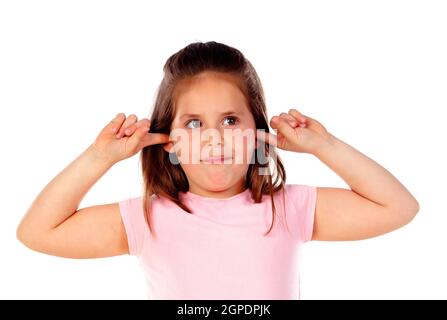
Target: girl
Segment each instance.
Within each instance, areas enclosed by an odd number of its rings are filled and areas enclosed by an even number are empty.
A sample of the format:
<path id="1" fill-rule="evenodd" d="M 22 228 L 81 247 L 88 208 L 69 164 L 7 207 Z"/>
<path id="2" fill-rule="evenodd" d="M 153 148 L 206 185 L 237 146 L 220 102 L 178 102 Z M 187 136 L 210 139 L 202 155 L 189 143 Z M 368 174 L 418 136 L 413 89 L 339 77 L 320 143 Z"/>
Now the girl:
<path id="1" fill-rule="evenodd" d="M 298 259 L 301 245 L 309 240 L 358 240 L 380 235 L 400 227 L 411 221 L 419 210 L 418 202 L 394 176 L 374 161 L 328 132 L 320 122 L 293 109 L 273 117 L 268 121 L 263 90 L 256 72 L 250 62 L 235 48 L 216 42 L 190 44 L 169 58 L 164 67 L 164 77 L 159 88 L 151 118 L 138 120 L 136 116 L 119 114 L 104 127 L 93 143 L 46 186 L 32 204 L 17 229 L 17 238 L 31 249 L 57 256 L 76 258 L 93 258 L 129 254 L 138 257 L 146 277 L 151 299 L 299 299 Z M 80 202 L 90 188 L 116 163 L 132 156 L 140 151 L 144 185 L 141 196 L 115 202 L 78 209 Z M 286 184 L 286 175 L 282 162 L 275 152 L 275 147 L 293 152 L 312 154 L 345 180 L 351 189 L 311 186 L 299 184 Z M 228 132 L 238 132 L 230 138 L 221 137 Z M 268 124 L 277 131 L 277 136 L 270 133 Z M 179 139 L 174 139 L 173 132 L 180 132 Z M 253 134 L 245 137 L 241 132 Z"/>

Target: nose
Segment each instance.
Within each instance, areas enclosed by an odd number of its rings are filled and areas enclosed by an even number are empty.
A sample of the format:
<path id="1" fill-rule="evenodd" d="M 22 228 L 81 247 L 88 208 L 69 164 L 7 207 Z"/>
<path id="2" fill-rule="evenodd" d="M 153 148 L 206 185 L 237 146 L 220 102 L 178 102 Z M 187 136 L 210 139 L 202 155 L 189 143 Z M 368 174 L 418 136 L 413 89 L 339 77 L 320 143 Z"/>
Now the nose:
<path id="1" fill-rule="evenodd" d="M 206 131 L 202 137 L 205 141 L 204 141 L 206 146 L 211 147 L 219 147 L 223 146 L 223 142 L 224 136 L 222 131 L 214 128 L 213 129 L 209 129 L 209 131 Z"/>
<path id="2" fill-rule="evenodd" d="M 215 129 L 216 130 L 211 130 L 205 133 L 205 136 L 202 136 L 203 140 L 204 138 L 203 144 L 203 148 L 202 150 L 203 154 L 206 154 L 205 158 L 208 157 L 217 156 L 225 154 L 225 146 L 223 133 L 219 130 Z"/>
<path id="3" fill-rule="evenodd" d="M 207 141 L 207 146 L 211 147 L 216 146 L 216 147 L 220 147 L 224 144 L 220 141 L 214 142 L 214 139 L 209 139 L 208 143 Z"/>

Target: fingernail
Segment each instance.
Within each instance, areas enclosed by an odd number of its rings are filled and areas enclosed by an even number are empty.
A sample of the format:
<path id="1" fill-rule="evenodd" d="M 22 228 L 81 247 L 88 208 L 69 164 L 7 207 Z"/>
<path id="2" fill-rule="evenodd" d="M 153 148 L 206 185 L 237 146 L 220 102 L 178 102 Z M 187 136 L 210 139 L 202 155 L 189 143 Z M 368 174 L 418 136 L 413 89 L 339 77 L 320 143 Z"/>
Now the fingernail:
<path id="1" fill-rule="evenodd" d="M 125 132 L 127 134 L 131 133 L 130 132 L 130 129 L 126 129 Z"/>
<path id="2" fill-rule="evenodd" d="M 117 128 L 115 127 L 113 127 L 112 130 L 112 132 L 116 132 Z"/>

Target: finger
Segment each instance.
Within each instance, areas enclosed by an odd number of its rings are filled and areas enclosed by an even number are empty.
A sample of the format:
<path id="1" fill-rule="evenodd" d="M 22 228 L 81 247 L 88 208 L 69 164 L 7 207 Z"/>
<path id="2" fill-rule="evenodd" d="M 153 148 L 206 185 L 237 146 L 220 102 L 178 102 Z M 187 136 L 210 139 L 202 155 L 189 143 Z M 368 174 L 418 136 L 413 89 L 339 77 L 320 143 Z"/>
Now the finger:
<path id="1" fill-rule="evenodd" d="M 109 123 L 105 128 L 108 131 L 115 133 L 118 131 L 126 117 L 124 113 L 118 113 Z"/>
<path id="2" fill-rule="evenodd" d="M 162 144 L 167 143 L 171 141 L 170 137 L 168 134 L 160 133 L 149 133 L 146 129 L 146 133 L 142 136 L 141 140 L 141 144 L 143 148 L 144 147 L 157 144 Z"/>
<path id="3" fill-rule="evenodd" d="M 305 128 L 303 127 L 309 127 L 312 123 L 312 118 L 305 116 L 295 109 L 290 109 L 289 112 L 289 114 L 293 116 L 294 118 L 298 119 L 299 123 L 299 127 Z"/>
<path id="4" fill-rule="evenodd" d="M 128 138 L 128 142 L 127 142 L 130 148 L 141 148 L 141 143 L 145 136 L 150 134 L 147 132 L 149 131 L 149 127 L 145 125 L 141 125 L 143 126 L 138 127 L 133 134 L 133 135 Z"/>
<path id="5" fill-rule="evenodd" d="M 289 124 L 293 127 L 297 127 L 299 125 L 298 121 L 294 117 L 289 114 L 282 112 L 280 115 L 280 117 L 284 118 L 285 120 L 289 122 Z"/>
<path id="6" fill-rule="evenodd" d="M 307 117 L 300 113 L 298 110 L 294 109 L 290 109 L 288 112 L 288 114 L 292 116 L 294 118 L 301 123 L 306 123 L 307 119 Z"/>
<path id="7" fill-rule="evenodd" d="M 292 139 L 296 136 L 295 129 L 291 127 L 287 121 L 280 117 L 274 116 L 272 118 L 270 123 L 272 128 L 277 129 L 286 139 L 287 140 Z"/>
<path id="8" fill-rule="evenodd" d="M 124 134 L 125 129 L 126 129 L 132 125 L 137 122 L 137 116 L 133 114 L 130 114 L 126 119 L 119 130 L 116 136 L 118 138 L 120 138 L 125 135 Z"/>
<path id="9" fill-rule="evenodd" d="M 142 119 L 128 127 L 124 130 L 124 134 L 128 136 L 131 136 L 135 131 L 136 130 L 140 127 L 144 125 L 148 127 L 150 127 L 150 121 L 147 119 Z"/>
<path id="10" fill-rule="evenodd" d="M 256 134 L 257 138 L 271 145 L 276 147 L 278 142 L 277 141 L 277 136 L 263 130 L 257 130 Z"/>
<path id="11" fill-rule="evenodd" d="M 115 137 L 120 138 L 123 136 L 124 136 L 124 130 L 130 126 L 130 125 L 134 124 L 137 120 L 136 116 L 133 114 L 130 115 L 124 119 L 124 121 L 118 129 L 118 130 Z"/>
<path id="12" fill-rule="evenodd" d="M 294 109 L 292 109 L 288 112 L 296 116 L 300 115 L 303 120 L 301 121 L 300 122 L 300 127 L 306 127 L 312 129 L 316 129 L 324 127 L 320 122 L 313 118 L 309 116 L 304 115 L 300 113 L 296 110 Z M 297 113 L 295 112 L 298 112 L 298 114 Z"/>

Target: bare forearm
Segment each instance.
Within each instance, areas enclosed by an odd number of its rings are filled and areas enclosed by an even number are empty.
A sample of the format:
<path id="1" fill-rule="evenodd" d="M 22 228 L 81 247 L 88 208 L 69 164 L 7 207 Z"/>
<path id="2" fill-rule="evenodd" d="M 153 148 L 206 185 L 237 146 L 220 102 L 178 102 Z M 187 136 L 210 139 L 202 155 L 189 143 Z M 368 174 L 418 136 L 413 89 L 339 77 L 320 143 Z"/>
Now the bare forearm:
<path id="1" fill-rule="evenodd" d="M 74 160 L 46 185 L 44 189 L 39 194 L 29 208 L 19 227 L 18 232 L 21 230 L 27 232 L 41 232 L 48 231 L 54 228 L 76 212 L 81 201 L 90 188 L 108 171 L 113 164 L 108 161 L 90 145 Z"/>
<path id="2" fill-rule="evenodd" d="M 326 143 L 317 150 L 314 155 L 324 163 L 345 181 L 350 187 L 354 191 L 364 197 L 385 207 L 394 208 L 399 208 L 402 206 L 418 206 L 416 199 L 411 194 L 390 172 L 376 162 L 349 145 L 332 135 L 331 134 Z"/>

